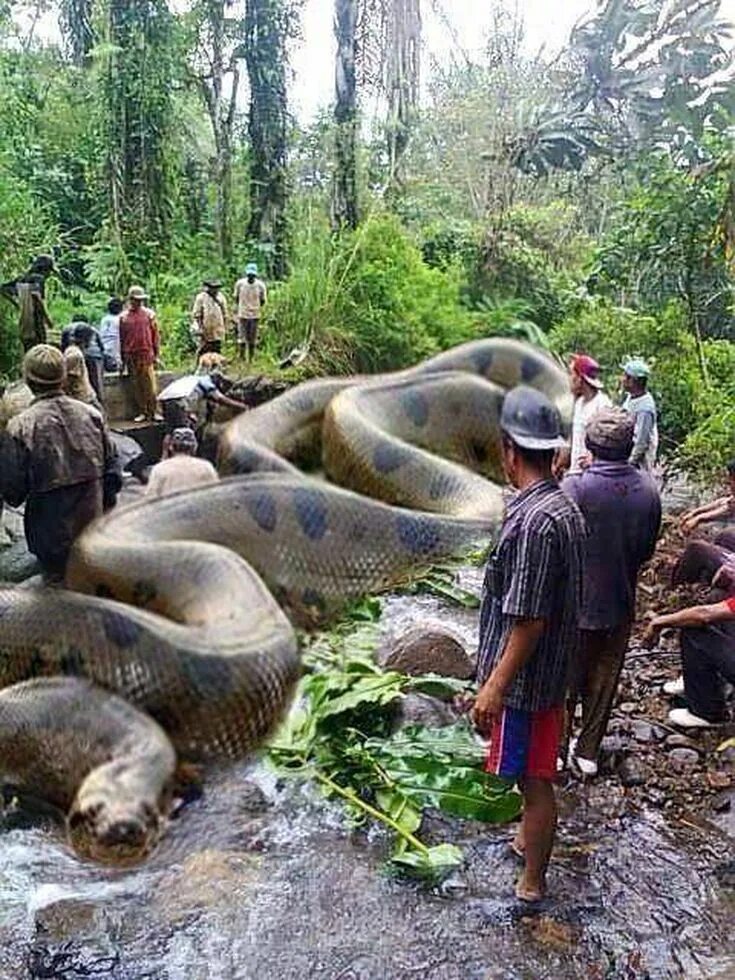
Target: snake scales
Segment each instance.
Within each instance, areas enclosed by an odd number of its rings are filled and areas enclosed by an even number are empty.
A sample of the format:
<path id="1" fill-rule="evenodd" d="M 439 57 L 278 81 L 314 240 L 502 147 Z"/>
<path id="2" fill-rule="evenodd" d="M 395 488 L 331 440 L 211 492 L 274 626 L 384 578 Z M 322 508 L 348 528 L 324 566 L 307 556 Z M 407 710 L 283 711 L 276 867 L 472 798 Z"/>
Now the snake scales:
<path id="1" fill-rule="evenodd" d="M 459 550 L 489 534 L 501 513 L 499 419 L 504 389 L 523 382 L 545 390 L 567 418 L 571 406 L 564 372 L 538 350 L 511 340 L 489 339 L 457 347 L 406 371 L 374 378 L 310 380 L 228 424 L 221 441 L 220 472 L 239 475 L 215 485 L 115 510 L 89 527 L 73 547 L 64 591 L 0 587 L 0 774 L 67 810 L 71 839 L 79 851 L 102 860 L 126 861 L 146 854 L 157 837 L 176 758 L 192 761 L 240 758 L 264 739 L 282 715 L 300 672 L 293 624 L 321 622 L 351 598 L 390 587 L 413 568 Z M 339 487 L 303 475 L 295 464 L 320 462 Z"/>

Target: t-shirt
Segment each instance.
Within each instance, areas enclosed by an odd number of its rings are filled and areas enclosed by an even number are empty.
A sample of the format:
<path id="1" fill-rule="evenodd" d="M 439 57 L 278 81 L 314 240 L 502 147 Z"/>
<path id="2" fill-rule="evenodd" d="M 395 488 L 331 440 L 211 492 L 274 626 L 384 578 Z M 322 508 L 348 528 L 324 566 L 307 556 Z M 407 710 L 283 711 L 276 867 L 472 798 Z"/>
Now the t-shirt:
<path id="1" fill-rule="evenodd" d="M 159 497 L 172 493 L 218 482 L 219 477 L 213 465 L 209 461 L 181 453 L 157 463 L 151 470 L 146 490 L 146 496 Z"/>
<path id="2" fill-rule="evenodd" d="M 581 396 L 575 401 L 572 428 L 571 459 L 569 473 L 572 474 L 581 472 L 580 460 L 588 453 L 585 442 L 585 436 L 587 425 L 596 414 L 602 410 L 611 407 L 611 399 L 600 389 L 591 399 L 586 400 Z"/>
<path id="3" fill-rule="evenodd" d="M 628 394 L 623 404 L 623 409 L 633 415 L 635 424 L 634 435 L 634 444 L 629 461 L 637 466 L 643 466 L 650 470 L 655 463 L 659 441 L 656 404 L 650 392 L 645 392 L 641 395 L 634 397 Z"/>
<path id="4" fill-rule="evenodd" d="M 227 308 L 224 296 L 219 291 L 214 297 L 207 290 L 200 292 L 195 299 L 192 311 L 192 319 L 201 324 L 202 336 L 203 341 L 224 341 L 226 333 L 226 324 Z"/>
<path id="5" fill-rule="evenodd" d="M 583 544 L 583 582 L 580 627 L 586 630 L 611 630 L 634 617 L 637 580 L 640 565 L 652 557 L 660 526 L 661 508 L 659 493 L 649 473 L 625 461 L 619 462 L 595 460 L 584 472 L 567 476 L 560 486 L 578 505 L 586 521 L 589 533 Z"/>
<path id="6" fill-rule="evenodd" d="M 584 520 L 577 506 L 550 479 L 530 485 L 509 503 L 497 545 L 488 562 L 483 588 L 478 659 L 478 679 L 482 684 L 502 657 L 511 631 L 518 619 L 545 619 L 545 628 L 534 653 L 516 676 L 504 698 L 505 705 L 530 712 L 564 704 L 570 664 L 576 654 L 581 596 L 581 550 L 586 531 Z"/>
<path id="7" fill-rule="evenodd" d="M 236 282 L 234 293 L 238 311 L 238 317 L 242 319 L 259 319 L 261 314 L 261 306 L 265 303 L 267 296 L 266 287 L 262 280 L 256 278 L 251 284 L 246 277 Z"/>
<path id="8" fill-rule="evenodd" d="M 207 398 L 217 390 L 217 386 L 209 375 L 202 375 L 193 374 L 183 376 L 170 383 L 158 394 L 158 400 L 163 401 L 178 399 L 193 399 L 197 401 L 202 397 Z"/>
<path id="9" fill-rule="evenodd" d="M 120 330 L 119 325 L 120 319 L 120 315 L 107 313 L 102 318 L 100 322 L 99 335 L 106 355 L 113 361 L 116 366 L 119 366 L 121 362 L 120 341 Z"/>

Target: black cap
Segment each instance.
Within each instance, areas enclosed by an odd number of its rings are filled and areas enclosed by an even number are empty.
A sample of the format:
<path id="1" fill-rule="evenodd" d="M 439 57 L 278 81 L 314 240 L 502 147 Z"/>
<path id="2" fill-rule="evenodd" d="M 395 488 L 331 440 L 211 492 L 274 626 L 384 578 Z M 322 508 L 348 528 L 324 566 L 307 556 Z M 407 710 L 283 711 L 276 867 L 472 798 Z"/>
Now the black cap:
<path id="1" fill-rule="evenodd" d="M 561 421 L 559 411 L 545 395 L 536 389 L 525 386 L 518 386 L 508 393 L 504 401 L 501 416 L 501 429 L 520 447 L 532 450 L 549 450 L 559 448 L 566 444 L 561 434 Z"/>

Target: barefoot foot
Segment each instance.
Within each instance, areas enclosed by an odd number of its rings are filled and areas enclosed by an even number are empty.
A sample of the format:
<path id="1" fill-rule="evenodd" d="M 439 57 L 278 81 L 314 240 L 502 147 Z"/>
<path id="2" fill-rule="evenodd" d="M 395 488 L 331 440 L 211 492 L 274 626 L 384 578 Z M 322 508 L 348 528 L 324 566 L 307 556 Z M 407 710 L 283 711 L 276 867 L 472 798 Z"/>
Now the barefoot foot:
<path id="1" fill-rule="evenodd" d="M 538 884 L 531 884 L 526 881 L 525 877 L 521 877 L 516 885 L 515 892 L 517 898 L 521 901 L 529 903 L 541 902 L 545 895 L 545 886 Z"/>

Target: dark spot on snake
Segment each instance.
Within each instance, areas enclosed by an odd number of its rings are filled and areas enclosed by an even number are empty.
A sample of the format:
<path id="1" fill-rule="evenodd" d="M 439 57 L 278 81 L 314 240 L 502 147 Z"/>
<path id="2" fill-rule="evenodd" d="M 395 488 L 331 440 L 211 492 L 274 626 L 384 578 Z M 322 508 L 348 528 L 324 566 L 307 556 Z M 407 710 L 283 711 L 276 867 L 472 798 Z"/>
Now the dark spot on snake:
<path id="1" fill-rule="evenodd" d="M 156 599 L 157 595 L 157 588 L 150 582 L 142 581 L 138 581 L 134 583 L 132 596 L 133 600 L 133 604 L 140 607 L 144 607 Z"/>
<path id="2" fill-rule="evenodd" d="M 295 399 L 293 404 L 296 409 L 302 411 L 310 411 L 314 409 L 315 405 L 313 397 L 307 394 L 301 394 Z"/>
<path id="3" fill-rule="evenodd" d="M 472 442 L 470 448 L 471 455 L 478 463 L 484 463 L 488 458 L 487 446 L 483 443 L 477 442 Z"/>
<path id="4" fill-rule="evenodd" d="M 275 498 L 271 493 L 265 492 L 260 492 L 247 499 L 246 504 L 248 510 L 253 519 L 258 525 L 263 530 L 270 533 L 275 529 L 277 522 L 277 506 Z"/>
<path id="5" fill-rule="evenodd" d="M 375 449 L 373 455 L 373 463 L 376 470 L 380 473 L 389 473 L 394 471 L 410 458 L 410 454 L 404 449 L 389 442 L 385 442 L 378 445 Z"/>
<path id="6" fill-rule="evenodd" d="M 521 364 L 521 375 L 522 381 L 527 383 L 533 380 L 541 371 L 541 365 L 535 357 L 528 355 L 523 357 Z"/>
<path id="7" fill-rule="evenodd" d="M 186 678 L 190 687 L 196 698 L 210 698 L 214 699 L 229 695 L 233 689 L 233 675 L 231 666 L 222 657 L 215 657 L 183 655 L 180 661 L 182 672 Z"/>
<path id="8" fill-rule="evenodd" d="M 111 589 L 107 586 L 103 584 L 98 584 L 95 589 L 95 595 L 100 598 L 113 598 L 113 593 Z"/>
<path id="9" fill-rule="evenodd" d="M 322 538 L 326 532 L 328 524 L 328 514 L 326 502 L 320 494 L 309 489 L 298 488 L 293 491 L 294 509 L 299 523 L 306 536 L 312 540 L 317 540 Z"/>
<path id="10" fill-rule="evenodd" d="M 302 595 L 302 599 L 305 606 L 314 608 L 318 613 L 323 615 L 326 611 L 326 603 L 323 596 L 318 592 L 310 587 L 304 590 Z"/>
<path id="11" fill-rule="evenodd" d="M 229 463 L 231 468 L 234 473 L 243 474 L 254 472 L 259 470 L 260 456 L 257 452 L 249 448 L 241 448 L 235 452 L 230 456 Z"/>
<path id="12" fill-rule="evenodd" d="M 494 357 L 493 351 L 488 349 L 480 349 L 472 354 L 472 361 L 478 373 L 484 376 L 488 373 L 492 365 Z"/>
<path id="13" fill-rule="evenodd" d="M 140 636 L 141 628 L 136 622 L 115 611 L 105 610 L 102 616 L 102 622 L 105 634 L 109 641 L 121 649 L 125 649 L 135 644 Z"/>
<path id="14" fill-rule="evenodd" d="M 407 515 L 398 515 L 396 522 L 396 527 L 399 539 L 407 551 L 414 555 L 429 554 L 433 552 L 440 543 L 440 534 L 435 524 L 426 518 Z"/>
<path id="15" fill-rule="evenodd" d="M 80 650 L 76 649 L 67 650 L 60 658 L 59 663 L 59 669 L 62 674 L 74 676 L 78 676 L 83 673 L 84 661 L 84 657 Z"/>
<path id="16" fill-rule="evenodd" d="M 401 398 L 401 403 L 405 412 L 417 428 L 425 426 L 429 415 L 429 404 L 427 399 L 423 393 L 409 390 L 405 392 Z"/>

